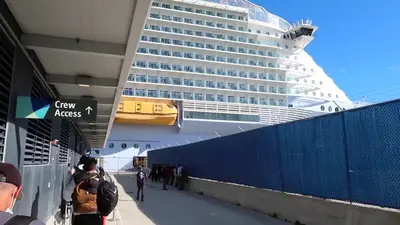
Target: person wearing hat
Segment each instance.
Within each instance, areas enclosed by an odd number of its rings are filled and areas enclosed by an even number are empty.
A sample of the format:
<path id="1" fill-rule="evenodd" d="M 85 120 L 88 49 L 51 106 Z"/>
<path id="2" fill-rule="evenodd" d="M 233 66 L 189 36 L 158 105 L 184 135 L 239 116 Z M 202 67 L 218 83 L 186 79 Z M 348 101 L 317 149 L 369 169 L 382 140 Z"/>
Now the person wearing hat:
<path id="1" fill-rule="evenodd" d="M 19 225 L 23 224 L 30 225 L 45 225 L 42 222 L 32 217 L 26 216 L 17 215 L 13 215 L 13 209 L 17 200 L 21 199 L 23 195 L 22 190 L 22 180 L 21 175 L 18 170 L 14 165 L 7 163 L 0 163 L 0 225 L 5 225 L 3 224 L 12 225 Z"/>

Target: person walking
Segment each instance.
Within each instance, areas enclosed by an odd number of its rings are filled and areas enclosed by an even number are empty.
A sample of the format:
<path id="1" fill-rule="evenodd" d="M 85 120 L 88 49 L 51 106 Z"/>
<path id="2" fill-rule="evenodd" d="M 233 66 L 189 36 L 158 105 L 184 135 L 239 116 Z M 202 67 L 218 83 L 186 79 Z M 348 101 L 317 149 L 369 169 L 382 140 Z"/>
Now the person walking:
<path id="1" fill-rule="evenodd" d="M 139 194 L 141 198 L 140 200 L 143 202 L 144 200 L 144 190 L 143 192 L 145 180 L 147 178 L 146 174 L 139 165 L 137 175 L 136 174 L 137 181 L 137 193 L 136 200 L 139 201 Z"/>

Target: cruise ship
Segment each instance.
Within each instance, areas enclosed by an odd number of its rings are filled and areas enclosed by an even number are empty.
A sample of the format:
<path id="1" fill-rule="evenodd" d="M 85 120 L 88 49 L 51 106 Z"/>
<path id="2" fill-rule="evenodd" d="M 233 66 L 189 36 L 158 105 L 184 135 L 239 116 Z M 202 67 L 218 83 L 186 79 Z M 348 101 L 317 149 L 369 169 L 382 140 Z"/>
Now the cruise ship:
<path id="1" fill-rule="evenodd" d="M 133 156 L 146 156 L 146 151 L 191 143 L 241 132 L 265 126 L 297 120 L 326 113 L 332 113 L 354 107 L 352 102 L 306 51 L 307 46 L 314 40 L 317 29 L 311 21 L 302 19 L 291 23 L 246 0 L 154 0 L 146 22 L 128 80 L 125 87 L 109 140 L 105 147 L 93 152 L 104 157 L 105 168 L 109 170 L 118 169 L 131 165 Z"/>

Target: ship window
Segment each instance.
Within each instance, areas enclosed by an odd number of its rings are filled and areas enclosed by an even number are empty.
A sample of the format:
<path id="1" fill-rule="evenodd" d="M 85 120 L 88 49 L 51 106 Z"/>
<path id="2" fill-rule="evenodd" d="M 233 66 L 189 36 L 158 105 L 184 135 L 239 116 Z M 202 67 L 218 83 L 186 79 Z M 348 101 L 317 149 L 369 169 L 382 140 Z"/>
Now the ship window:
<path id="1" fill-rule="evenodd" d="M 151 149 L 151 144 L 146 144 L 146 149 Z"/>
<path id="2" fill-rule="evenodd" d="M 338 112 L 339 110 L 339 108 L 337 106 L 335 109 L 335 112 Z"/>
<path id="3" fill-rule="evenodd" d="M 324 93 L 321 92 L 321 97 L 324 97 Z"/>
<path id="4" fill-rule="evenodd" d="M 312 80 L 312 83 L 315 84 L 315 82 L 316 81 Z"/>
<path id="5" fill-rule="evenodd" d="M 296 56 L 293 58 L 296 60 L 298 60 L 298 57 Z"/>
<path id="6" fill-rule="evenodd" d="M 312 67 L 311 72 L 314 72 L 314 69 Z"/>
<path id="7" fill-rule="evenodd" d="M 113 143 L 109 143 L 108 147 L 110 148 L 114 148 L 114 144 Z"/>
<path id="8" fill-rule="evenodd" d="M 257 30 L 257 33 L 260 34 L 261 33 L 260 30 Z"/>
<path id="9" fill-rule="evenodd" d="M 324 111 L 325 110 L 325 106 L 322 105 L 321 107 L 321 111 Z"/>
<path id="10" fill-rule="evenodd" d="M 266 32 L 266 35 L 270 35 L 270 32 Z"/>
<path id="11" fill-rule="evenodd" d="M 252 30 L 250 29 L 248 29 L 248 32 L 252 32 Z"/>
<path id="12" fill-rule="evenodd" d="M 307 83 L 307 81 L 308 80 L 304 79 L 304 83 Z"/>
<path id="13" fill-rule="evenodd" d="M 132 146 L 136 149 L 139 149 L 140 145 L 139 147 L 139 144 L 136 143 Z"/>
<path id="14" fill-rule="evenodd" d="M 336 98 L 339 98 L 339 95 L 336 95 Z"/>
<path id="15" fill-rule="evenodd" d="M 306 71 L 306 68 L 303 68 L 303 71 Z"/>
<path id="16" fill-rule="evenodd" d="M 323 83 L 324 82 L 320 81 L 320 85 L 323 85 Z"/>
<path id="17" fill-rule="evenodd" d="M 330 112 L 332 111 L 332 107 L 330 105 L 328 108 L 329 113 Z"/>
<path id="18" fill-rule="evenodd" d="M 331 97 L 331 94 L 328 94 L 328 97 Z"/>
<path id="19" fill-rule="evenodd" d="M 313 95 L 316 96 L 316 92 L 313 92 Z"/>
<path id="20" fill-rule="evenodd" d="M 287 45 L 285 45 L 285 48 L 288 49 L 290 47 Z"/>
<path id="21" fill-rule="evenodd" d="M 127 149 L 127 144 L 125 143 L 124 142 L 121 146 L 121 148 L 125 149 L 126 147 Z"/>

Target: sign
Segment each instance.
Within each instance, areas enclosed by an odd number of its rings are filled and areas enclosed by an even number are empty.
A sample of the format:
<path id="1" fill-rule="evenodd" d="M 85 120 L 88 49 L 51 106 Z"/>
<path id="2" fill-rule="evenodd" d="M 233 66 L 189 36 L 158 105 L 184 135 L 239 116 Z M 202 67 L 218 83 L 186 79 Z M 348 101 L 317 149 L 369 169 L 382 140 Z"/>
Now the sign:
<path id="1" fill-rule="evenodd" d="M 95 122 L 97 115 L 97 101 L 93 100 L 59 100 L 49 101 L 49 100 L 23 96 L 18 96 L 17 103 L 16 118 L 37 119 L 61 119 L 82 120 L 90 122 Z"/>

